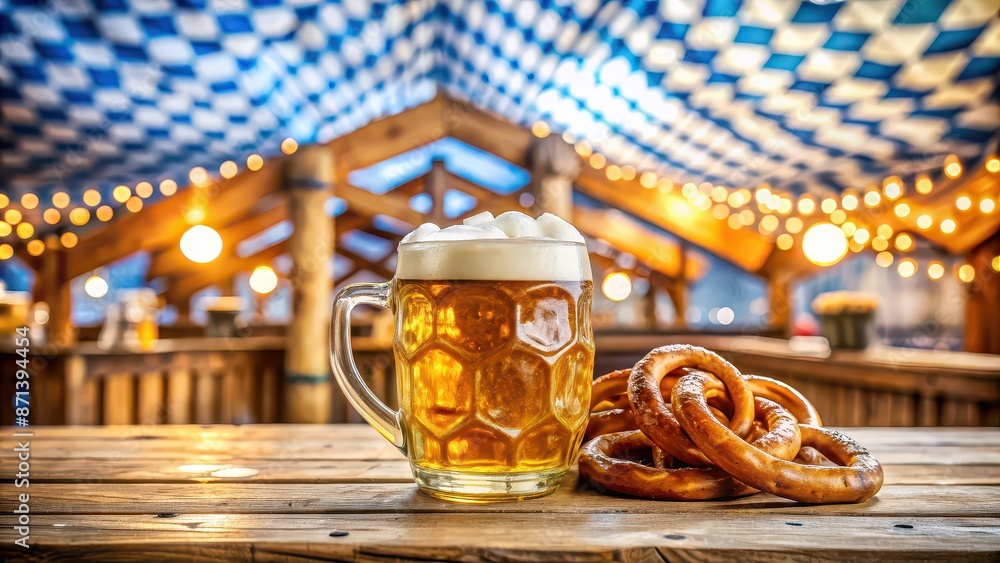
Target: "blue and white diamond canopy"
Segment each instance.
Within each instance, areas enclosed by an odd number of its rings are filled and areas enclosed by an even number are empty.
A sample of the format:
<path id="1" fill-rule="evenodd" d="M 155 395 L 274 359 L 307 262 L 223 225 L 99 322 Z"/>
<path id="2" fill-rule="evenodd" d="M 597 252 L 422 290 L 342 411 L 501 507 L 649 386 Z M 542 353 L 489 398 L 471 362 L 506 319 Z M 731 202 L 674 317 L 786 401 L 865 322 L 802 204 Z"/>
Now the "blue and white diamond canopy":
<path id="1" fill-rule="evenodd" d="M 275 154 L 283 137 L 320 144 L 379 118 L 400 112 L 443 92 L 524 125 L 546 119 L 555 131 L 590 140 L 610 161 L 652 171 L 674 180 L 752 187 L 762 182 L 793 192 L 839 190 L 939 166 L 947 153 L 970 159 L 995 149 L 999 119 L 1000 23 L 997 0 L 901 0 L 802 2 L 790 0 L 725 0 L 643 2 L 458 0 L 394 2 L 283 0 L 138 0 L 54 1 L 2 0 L 0 15 L 3 192 L 67 190 L 78 199 L 84 189 L 184 177 L 192 166 L 215 167 L 227 158 L 242 162 L 250 153 Z"/>

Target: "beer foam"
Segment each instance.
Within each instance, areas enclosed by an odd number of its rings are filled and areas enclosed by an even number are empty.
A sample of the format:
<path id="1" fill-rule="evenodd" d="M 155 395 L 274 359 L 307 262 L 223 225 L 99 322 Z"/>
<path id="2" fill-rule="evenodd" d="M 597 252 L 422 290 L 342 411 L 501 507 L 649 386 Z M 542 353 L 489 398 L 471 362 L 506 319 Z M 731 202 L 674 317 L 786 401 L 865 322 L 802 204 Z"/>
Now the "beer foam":
<path id="1" fill-rule="evenodd" d="M 400 280 L 481 280 L 570 281 L 593 280 L 584 237 L 570 224 L 561 218 L 547 212 L 536 220 L 520 212 L 510 211 L 495 217 L 487 211 L 466 219 L 463 223 L 442 229 L 432 223 L 425 223 L 404 237 L 398 248 L 396 275 Z"/>

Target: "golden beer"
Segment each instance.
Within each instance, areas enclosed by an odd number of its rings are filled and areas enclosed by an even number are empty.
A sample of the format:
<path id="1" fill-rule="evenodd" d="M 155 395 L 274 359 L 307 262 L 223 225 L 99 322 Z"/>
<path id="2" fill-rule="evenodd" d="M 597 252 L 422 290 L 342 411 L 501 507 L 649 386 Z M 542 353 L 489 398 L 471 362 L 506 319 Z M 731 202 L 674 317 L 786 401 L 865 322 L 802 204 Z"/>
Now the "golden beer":
<path id="1" fill-rule="evenodd" d="M 586 426 L 593 369 L 594 345 L 589 319 L 593 294 L 592 281 L 564 282 L 455 280 L 451 281 L 397 280 L 396 336 L 394 342 L 401 413 L 413 464 L 419 469 L 490 473 L 554 471 L 563 474 L 572 462 Z"/>
<path id="2" fill-rule="evenodd" d="M 593 282 L 585 240 L 570 224 L 548 213 L 536 220 L 513 211 L 495 218 L 486 213 L 444 230 L 426 223 L 404 238 L 398 248 L 395 278 L 384 284 L 355 284 L 344 288 L 335 300 L 331 336 L 331 363 L 335 376 L 349 401 L 380 433 L 408 457 L 416 483 L 428 493 L 446 499 L 473 502 L 530 498 L 553 492 L 577 454 L 588 419 L 594 356 L 591 316 Z M 394 412 L 373 394 L 358 371 L 351 354 L 350 311 L 358 303 L 386 307 L 394 312 L 394 350 L 399 410 Z"/>

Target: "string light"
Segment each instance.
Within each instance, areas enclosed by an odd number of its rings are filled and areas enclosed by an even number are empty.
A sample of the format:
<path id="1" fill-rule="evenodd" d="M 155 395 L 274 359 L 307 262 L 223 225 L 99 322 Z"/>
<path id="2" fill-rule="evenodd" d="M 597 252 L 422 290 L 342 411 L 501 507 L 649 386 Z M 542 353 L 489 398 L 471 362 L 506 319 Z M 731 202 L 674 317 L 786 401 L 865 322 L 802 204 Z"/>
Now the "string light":
<path id="1" fill-rule="evenodd" d="M 734 191 L 727 196 L 727 201 L 728 205 L 732 208 L 738 208 L 747 203 L 744 199 L 744 194 L 740 191 Z"/>
<path id="2" fill-rule="evenodd" d="M 78 237 L 75 233 L 67 231 L 62 234 L 59 238 L 59 240 L 63 247 L 70 249 L 76 246 L 78 242 Z"/>
<path id="3" fill-rule="evenodd" d="M 884 251 L 888 248 L 889 244 L 888 239 L 880 236 L 877 236 L 872 239 L 871 243 L 872 249 L 879 252 Z"/>
<path id="4" fill-rule="evenodd" d="M 835 224 L 839 225 L 843 223 L 846 219 L 846 212 L 841 209 L 837 209 L 832 213 L 830 215 L 830 220 Z"/>
<path id="5" fill-rule="evenodd" d="M 794 239 L 791 235 L 787 233 L 783 233 L 777 237 L 776 242 L 777 247 L 781 250 L 787 250 L 791 249 L 794 243 Z"/>
<path id="6" fill-rule="evenodd" d="M 626 181 L 634 180 L 636 176 L 636 172 L 635 168 L 629 165 L 621 167 L 622 175 L 622 179 Z"/>
<path id="7" fill-rule="evenodd" d="M 956 200 L 956 207 L 962 211 L 966 211 L 971 208 L 972 202 L 971 198 L 966 195 L 959 195 Z"/>
<path id="8" fill-rule="evenodd" d="M 549 126 L 546 122 L 542 121 L 536 121 L 532 126 L 531 130 L 534 135 L 539 138 L 544 138 L 548 136 L 551 131 Z"/>
<path id="9" fill-rule="evenodd" d="M 682 186 L 681 193 L 684 197 L 690 200 L 695 198 L 698 194 L 698 190 L 696 184 L 690 183 L 686 183 Z"/>
<path id="10" fill-rule="evenodd" d="M 189 172 L 189 178 L 193 185 L 199 187 L 203 187 L 211 182 L 208 172 L 203 167 L 195 166 Z"/>
<path id="11" fill-rule="evenodd" d="M 929 264 L 927 268 L 927 274 L 930 279 L 934 280 L 938 280 L 944 275 L 945 269 L 942 263 L 937 261 L 934 261 Z"/>
<path id="12" fill-rule="evenodd" d="M 0 221 L 0 237 L 4 237 L 11 234 L 13 230 L 10 224 L 9 224 L 4 221 Z"/>
<path id="13" fill-rule="evenodd" d="M 907 258 L 901 261 L 900 262 L 897 267 L 897 271 L 900 276 L 904 278 L 909 278 L 913 276 L 916 272 L 917 268 L 917 263 L 912 259 Z"/>
<path id="14" fill-rule="evenodd" d="M 992 259 L 991 264 L 992 267 L 995 271 L 1000 272 L 1000 255 L 997 255 Z"/>
<path id="15" fill-rule="evenodd" d="M 811 197 L 807 196 L 803 196 L 799 199 L 797 207 L 800 214 L 806 215 L 810 215 L 814 212 L 816 207 L 815 202 Z"/>
<path id="16" fill-rule="evenodd" d="M 616 165 L 609 165 L 605 171 L 606 176 L 609 180 L 614 181 L 621 179 L 622 175 L 621 169 Z"/>
<path id="17" fill-rule="evenodd" d="M 99 191 L 95 189 L 89 189 L 84 192 L 83 197 L 83 202 L 87 205 L 93 207 L 99 205 L 101 201 L 101 195 Z"/>
<path id="18" fill-rule="evenodd" d="M 572 135 L 571 135 L 569 131 L 565 131 L 561 136 L 564 141 L 568 144 L 572 144 L 575 140 L 574 136 Z"/>
<path id="19" fill-rule="evenodd" d="M 55 192 L 52 197 L 52 202 L 55 207 L 59 209 L 63 209 L 67 207 L 70 203 L 70 196 L 65 192 Z"/>
<path id="20" fill-rule="evenodd" d="M 847 221 L 841 225 L 841 228 L 847 237 L 853 236 L 857 229 L 857 225 L 851 221 Z"/>
<path id="21" fill-rule="evenodd" d="M 888 240 L 893 236 L 893 230 L 891 226 L 887 224 L 882 224 L 877 227 L 876 232 L 878 236 Z"/>
<path id="22" fill-rule="evenodd" d="M 88 223 L 90 219 L 90 212 L 86 208 L 80 207 L 72 209 L 69 215 L 70 222 L 77 226 L 82 226 Z"/>
<path id="23" fill-rule="evenodd" d="M 258 294 L 265 295 L 272 292 L 278 286 L 278 279 L 274 270 L 269 266 L 257 266 L 249 277 L 249 284 L 252 290 Z"/>
<path id="24" fill-rule="evenodd" d="M 35 194 L 31 193 L 24 193 L 21 198 L 21 204 L 24 209 L 31 210 L 37 207 L 39 202 L 39 198 Z"/>
<path id="25" fill-rule="evenodd" d="M 756 222 L 756 216 L 752 210 L 748 209 L 744 209 L 739 213 L 739 217 L 740 223 L 744 226 L 750 226 Z"/>
<path id="26" fill-rule="evenodd" d="M 35 231 L 33 225 L 27 222 L 23 222 L 18 224 L 16 230 L 17 235 L 22 239 L 28 239 L 33 236 Z"/>
<path id="27" fill-rule="evenodd" d="M 894 208 L 894 212 L 896 216 L 900 218 L 904 218 L 909 215 L 910 211 L 910 206 L 905 203 L 898 203 Z"/>
<path id="28" fill-rule="evenodd" d="M 979 207 L 981 212 L 987 214 L 993 212 L 995 208 L 995 202 L 991 198 L 988 197 L 981 199 Z"/>
<path id="29" fill-rule="evenodd" d="M 578 155 L 583 158 L 589 158 L 593 154 L 593 150 L 591 144 L 585 140 L 581 140 L 574 145 L 574 148 Z"/>
<path id="30" fill-rule="evenodd" d="M 952 178 L 956 178 L 962 174 L 962 166 L 956 155 L 949 155 L 945 161 L 944 172 L 947 177 Z"/>
<path id="31" fill-rule="evenodd" d="M 841 229 L 829 223 L 817 223 L 810 227 L 803 236 L 802 243 L 803 252 L 809 261 L 820 266 L 829 266 L 837 263 L 846 255 L 848 248 L 848 240 Z"/>
<path id="32" fill-rule="evenodd" d="M 729 194 L 727 189 L 723 186 L 716 186 L 712 188 L 710 197 L 714 201 L 718 203 L 722 203 L 727 201 Z"/>
<path id="33" fill-rule="evenodd" d="M 632 292 L 632 282 L 630 277 L 625 272 L 610 272 L 604 279 L 602 283 L 602 291 L 606 298 L 614 302 L 618 302 L 622 301 L 630 296 Z"/>
<path id="34" fill-rule="evenodd" d="M 13 248 L 10 244 L 4 243 L 0 245 L 0 260 L 6 260 L 12 257 L 14 253 Z"/>
<path id="35" fill-rule="evenodd" d="M 875 207 L 879 205 L 881 201 L 881 196 L 879 192 L 875 190 L 871 190 L 866 193 L 864 199 L 865 205 L 869 207 Z"/>
<path id="36" fill-rule="evenodd" d="M 779 225 L 779 219 L 775 216 L 771 215 L 767 215 L 761 219 L 760 226 L 761 230 L 767 232 L 762 232 L 762 234 L 769 234 L 775 230 L 776 230 Z"/>
<path id="37" fill-rule="evenodd" d="M 943 220 L 940 224 L 940 228 L 943 233 L 949 234 L 955 231 L 957 226 L 955 221 L 949 218 Z"/>
<path id="38" fill-rule="evenodd" d="M 931 216 L 926 214 L 923 214 L 918 217 L 916 221 L 918 228 L 925 230 L 929 229 L 933 224 L 933 220 Z"/>
<path id="39" fill-rule="evenodd" d="M 707 211 L 711 206 L 711 201 L 709 197 L 703 194 L 699 193 L 691 203 L 696 209 L 703 211 Z"/>
<path id="40" fill-rule="evenodd" d="M 837 208 L 837 202 L 832 198 L 825 198 L 821 203 L 820 207 L 823 212 L 827 214 L 832 214 Z"/>
<path id="41" fill-rule="evenodd" d="M 114 188 L 112 192 L 112 196 L 115 201 L 119 203 L 125 203 L 130 198 L 132 194 L 131 189 L 127 186 L 123 185 L 119 185 Z"/>
<path id="42" fill-rule="evenodd" d="M 152 196 L 153 192 L 153 186 L 148 182 L 141 182 L 136 185 L 135 190 L 136 195 L 141 198 L 148 198 Z"/>
<path id="43" fill-rule="evenodd" d="M 788 233 L 794 234 L 798 234 L 803 229 L 804 223 L 800 218 L 796 217 L 791 217 L 786 220 L 785 224 L 785 228 Z"/>
<path id="44" fill-rule="evenodd" d="M 291 138 L 285 138 L 281 143 L 280 147 L 283 153 L 287 155 L 291 155 L 295 153 L 298 148 L 298 144 L 296 140 Z M 546 135 L 540 135 L 543 137 L 547 135 L 547 132 Z"/>
<path id="45" fill-rule="evenodd" d="M 247 159 L 247 166 L 249 170 L 253 171 L 257 171 L 261 169 L 264 164 L 264 160 L 260 155 L 256 154 L 251 154 Z"/>
<path id="46" fill-rule="evenodd" d="M 995 173 L 1000 171 L 1000 160 L 995 156 L 986 161 L 985 167 L 988 172 Z"/>
<path id="47" fill-rule="evenodd" d="M 858 200 L 856 196 L 852 194 L 845 194 L 842 198 L 841 202 L 841 206 L 846 210 L 850 211 L 856 209 L 858 204 Z"/>
<path id="48" fill-rule="evenodd" d="M 894 200 L 898 198 L 902 195 L 902 189 L 901 180 L 897 177 L 893 176 L 885 180 L 883 184 L 883 193 L 885 197 L 891 200 Z"/>
<path id="49" fill-rule="evenodd" d="M 930 178 L 926 175 L 922 175 L 917 178 L 915 185 L 915 188 L 918 193 L 922 195 L 926 195 L 930 193 L 933 188 L 933 184 Z"/>
<path id="50" fill-rule="evenodd" d="M 854 234 L 853 239 L 857 244 L 862 245 L 866 244 L 870 238 L 870 234 L 868 230 L 864 228 L 859 228 Z"/>
<path id="51" fill-rule="evenodd" d="M 137 196 L 134 196 L 128 200 L 126 204 L 126 208 L 133 213 L 137 213 L 141 210 L 143 206 L 143 202 L 141 198 Z"/>
<path id="52" fill-rule="evenodd" d="M 743 226 L 738 213 L 733 213 L 728 217 L 727 223 L 730 228 L 734 230 L 739 230 Z"/>
<path id="53" fill-rule="evenodd" d="M 26 249 L 30 256 L 39 256 L 45 251 L 45 244 L 41 240 L 35 239 L 30 241 L 26 245 Z"/>
<path id="54" fill-rule="evenodd" d="M 113 211 L 111 207 L 107 205 L 101 205 L 95 212 L 96 217 L 102 222 L 106 222 L 110 221 L 113 217 Z"/>
<path id="55" fill-rule="evenodd" d="M 962 282 L 969 283 L 973 281 L 975 277 L 975 271 L 974 267 L 968 264 L 962 264 L 958 269 L 958 277 Z"/>
<path id="56" fill-rule="evenodd" d="M 654 189 L 657 185 L 657 179 L 655 174 L 651 172 L 644 172 L 640 177 L 639 182 L 641 186 L 647 189 Z"/>
<path id="57" fill-rule="evenodd" d="M 9 197 L 4 194 L 0 193 L 0 209 L 5 208 L 9 203 Z"/>
<path id="58" fill-rule="evenodd" d="M 43 220 L 50 225 L 54 225 L 58 223 L 61 219 L 61 213 L 57 209 L 53 208 L 48 208 L 43 213 Z"/>
<path id="59" fill-rule="evenodd" d="M 175 194 L 177 190 L 177 186 L 176 182 L 171 179 L 166 179 L 161 181 L 159 185 L 159 189 L 162 195 L 167 196 L 171 196 Z"/>
<path id="60" fill-rule="evenodd" d="M 777 210 L 779 214 L 786 215 L 791 212 L 792 208 L 792 202 L 790 199 L 782 197 L 780 200 Z"/>
<path id="61" fill-rule="evenodd" d="M 724 220 L 728 218 L 729 214 L 729 207 L 723 204 L 716 204 L 712 209 L 712 216 L 718 220 Z"/>
<path id="62" fill-rule="evenodd" d="M 898 250 L 903 251 L 907 251 L 911 249 L 913 245 L 913 238 L 906 233 L 900 233 L 895 240 L 895 246 Z"/>
<path id="63" fill-rule="evenodd" d="M 598 169 L 603 168 L 606 164 L 606 158 L 599 153 L 593 153 L 589 159 L 589 163 L 593 168 Z"/>
<path id="64" fill-rule="evenodd" d="M 4 220 L 11 225 L 15 225 L 20 223 L 23 217 L 20 211 L 16 209 L 8 209 L 4 214 Z"/>

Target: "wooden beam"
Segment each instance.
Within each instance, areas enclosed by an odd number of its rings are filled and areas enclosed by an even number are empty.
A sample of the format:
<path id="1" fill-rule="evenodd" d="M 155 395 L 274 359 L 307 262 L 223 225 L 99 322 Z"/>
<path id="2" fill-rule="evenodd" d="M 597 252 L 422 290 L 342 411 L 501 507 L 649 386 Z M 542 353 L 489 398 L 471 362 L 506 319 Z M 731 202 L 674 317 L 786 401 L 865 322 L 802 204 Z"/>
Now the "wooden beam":
<path id="1" fill-rule="evenodd" d="M 190 226 L 187 220 L 187 212 L 193 209 L 203 209 L 205 213 L 204 224 L 218 228 L 248 213 L 257 203 L 260 198 L 275 191 L 279 186 L 280 167 L 278 162 L 269 162 L 258 172 L 244 172 L 229 180 L 204 188 L 191 187 L 180 191 L 175 195 L 148 206 L 138 213 L 122 215 L 104 228 L 92 231 L 81 237 L 78 245 L 68 256 L 67 273 L 70 279 L 118 260 L 140 250 L 153 251 L 177 243 L 182 235 Z"/>
<path id="2" fill-rule="evenodd" d="M 175 303 L 188 299 L 195 293 L 210 286 L 232 278 L 243 272 L 250 271 L 258 266 L 266 264 L 287 251 L 287 240 L 261 250 L 253 255 L 242 257 L 234 257 L 218 263 L 200 264 L 201 268 L 196 272 L 192 273 L 169 284 L 164 294 L 165 300 L 169 303 Z"/>
<path id="3" fill-rule="evenodd" d="M 444 123 L 446 127 L 447 135 L 497 156 L 527 169 L 527 156 L 534 138 L 532 134 L 520 126 L 500 117 L 482 110 L 473 105 L 450 99 L 444 99 Z"/>
<path id="4" fill-rule="evenodd" d="M 388 280 L 394 276 L 394 273 L 383 265 L 369 261 L 368 259 L 342 246 L 338 246 L 337 253 L 344 257 L 350 259 L 358 269 L 364 269 L 383 277 Z"/>
<path id="5" fill-rule="evenodd" d="M 426 177 L 425 185 L 425 192 L 430 196 L 432 204 L 430 212 L 427 215 L 429 221 L 442 226 L 447 220 L 444 207 L 445 194 L 449 185 L 449 175 L 446 170 L 444 160 L 435 158 L 431 164 L 431 168 Z"/>
<path id="6" fill-rule="evenodd" d="M 965 334 L 964 343 L 966 351 L 988 354 L 1000 354 L 1000 315 L 997 314 L 1000 309 L 1000 272 L 994 269 L 993 262 L 1000 254 L 1000 231 L 996 231 L 993 236 L 979 245 L 968 257 L 969 264 L 975 269 L 975 279 L 964 286 L 967 292 L 966 307 Z"/>
<path id="7" fill-rule="evenodd" d="M 385 214 L 414 225 L 418 225 L 423 222 L 423 216 L 418 212 L 412 209 L 409 204 L 409 198 L 398 195 L 392 191 L 379 195 L 341 182 L 337 187 L 337 196 L 341 197 L 348 202 L 348 209 L 365 216 L 371 217 L 377 214 Z"/>
<path id="8" fill-rule="evenodd" d="M 443 117 L 447 103 L 441 95 L 429 102 L 396 115 L 375 121 L 350 133 L 332 141 L 328 145 L 336 157 L 335 169 L 339 188 L 351 171 L 363 168 L 438 140 L 447 135 Z"/>
<path id="9" fill-rule="evenodd" d="M 683 278 L 694 281 L 703 276 L 708 267 L 701 259 L 686 259 L 686 272 L 682 272 L 682 254 L 680 246 L 675 242 L 650 231 L 617 211 L 600 211 L 578 205 L 573 210 L 575 226 L 582 232 L 592 237 L 601 239 L 618 249 L 633 255 L 636 259 L 669 278 Z"/>

